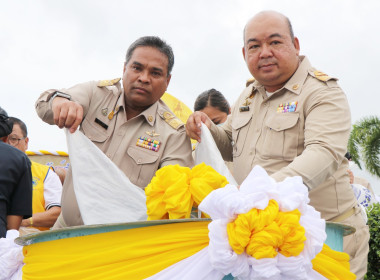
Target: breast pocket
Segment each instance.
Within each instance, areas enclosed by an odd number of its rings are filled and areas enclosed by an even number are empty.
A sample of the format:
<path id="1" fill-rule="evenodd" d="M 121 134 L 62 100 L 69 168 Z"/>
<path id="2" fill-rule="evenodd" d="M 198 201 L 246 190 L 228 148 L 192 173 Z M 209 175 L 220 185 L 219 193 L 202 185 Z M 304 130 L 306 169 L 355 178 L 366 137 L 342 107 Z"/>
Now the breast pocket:
<path id="1" fill-rule="evenodd" d="M 238 118 L 232 119 L 231 128 L 232 126 L 232 139 L 233 153 L 233 157 L 239 157 L 243 151 L 244 145 L 248 145 L 247 141 L 246 141 L 248 133 L 249 128 L 251 123 L 252 115 L 247 115 L 242 118 Z"/>
<path id="2" fill-rule="evenodd" d="M 88 119 L 84 119 L 81 125 L 81 129 L 86 136 L 98 147 L 101 148 L 108 138 L 109 137 L 107 134 L 106 130 L 94 122 L 95 123 L 90 122 Z"/>
<path id="3" fill-rule="evenodd" d="M 288 161 L 292 161 L 297 155 L 298 142 L 299 134 L 299 113 L 278 113 L 266 119 L 265 124 L 265 135 L 263 147 L 262 154 L 264 158 L 268 158 L 283 159 Z"/>
<path id="4" fill-rule="evenodd" d="M 158 152 L 146 151 L 142 148 L 133 146 L 130 146 L 127 151 L 127 153 L 132 159 L 132 165 L 128 176 L 132 183 L 144 189 L 148 183 L 149 184 L 156 171 L 158 167 L 158 160 L 159 156 Z"/>

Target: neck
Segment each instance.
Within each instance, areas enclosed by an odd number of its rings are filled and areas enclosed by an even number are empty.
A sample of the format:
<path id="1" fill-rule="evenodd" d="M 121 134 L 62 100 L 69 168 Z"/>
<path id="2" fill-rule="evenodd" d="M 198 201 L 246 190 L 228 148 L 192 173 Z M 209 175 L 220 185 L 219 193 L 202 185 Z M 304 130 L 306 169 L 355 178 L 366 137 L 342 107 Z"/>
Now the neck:
<path id="1" fill-rule="evenodd" d="M 129 120 L 137 116 L 150 107 L 151 106 L 145 107 L 141 107 L 135 108 L 137 107 L 131 107 L 126 104 L 126 110 L 127 120 Z"/>

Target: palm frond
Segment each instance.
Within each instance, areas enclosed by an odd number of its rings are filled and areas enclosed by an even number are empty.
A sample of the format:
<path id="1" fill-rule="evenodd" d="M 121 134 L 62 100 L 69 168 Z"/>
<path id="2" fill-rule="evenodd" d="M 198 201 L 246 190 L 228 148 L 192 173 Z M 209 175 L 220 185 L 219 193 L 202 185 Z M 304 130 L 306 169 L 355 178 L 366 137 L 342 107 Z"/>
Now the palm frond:
<path id="1" fill-rule="evenodd" d="M 380 121 L 378 117 L 374 116 L 370 116 L 360 120 L 355 124 L 353 126 L 348 143 L 348 150 L 352 156 L 352 160 L 362 169 L 360 162 L 364 162 L 366 169 L 372 174 L 376 176 L 380 177 L 380 161 L 379 157 L 380 153 Z"/>

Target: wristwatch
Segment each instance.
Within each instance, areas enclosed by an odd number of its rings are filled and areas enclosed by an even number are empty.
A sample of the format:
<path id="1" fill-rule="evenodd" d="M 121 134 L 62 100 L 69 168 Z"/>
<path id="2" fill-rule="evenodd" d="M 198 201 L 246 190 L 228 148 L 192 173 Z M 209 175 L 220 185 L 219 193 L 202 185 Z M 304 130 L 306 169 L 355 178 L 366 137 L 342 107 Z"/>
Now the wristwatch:
<path id="1" fill-rule="evenodd" d="M 65 98 L 69 100 L 71 100 L 71 96 L 68 94 L 62 92 L 56 91 L 52 96 L 50 99 L 50 102 L 52 102 L 52 100 L 56 97 L 61 97 Z"/>

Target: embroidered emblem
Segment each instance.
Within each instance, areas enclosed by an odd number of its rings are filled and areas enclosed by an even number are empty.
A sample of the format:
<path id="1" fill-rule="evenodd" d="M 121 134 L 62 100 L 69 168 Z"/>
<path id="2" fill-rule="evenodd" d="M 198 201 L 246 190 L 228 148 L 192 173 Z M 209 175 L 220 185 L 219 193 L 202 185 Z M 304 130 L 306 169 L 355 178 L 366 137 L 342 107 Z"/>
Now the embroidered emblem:
<path id="1" fill-rule="evenodd" d="M 167 123 L 172 127 L 175 129 L 178 129 L 182 124 L 183 126 L 183 122 L 178 119 L 169 112 L 167 111 L 166 110 L 163 114 L 163 117 L 166 123 Z"/>
<path id="2" fill-rule="evenodd" d="M 109 108 L 103 108 L 101 111 L 102 115 L 105 116 L 107 115 L 108 109 Z"/>
<path id="3" fill-rule="evenodd" d="M 282 104 L 282 103 L 278 106 L 277 111 L 277 113 L 284 113 L 291 112 L 295 112 L 298 104 L 298 101 L 294 101 L 296 102 L 286 103 Z"/>
<path id="4" fill-rule="evenodd" d="M 255 94 L 252 92 L 249 97 L 246 97 L 244 102 L 243 103 L 241 107 L 239 107 L 239 111 L 241 112 L 245 112 L 250 110 L 249 106 L 252 102 L 248 99 L 252 99 L 253 98 Z"/>
<path id="5" fill-rule="evenodd" d="M 107 80 L 103 80 L 98 82 L 97 86 L 100 87 L 110 86 L 114 85 L 120 81 L 122 79 L 120 78 L 115 78 L 117 79 Z"/>
<path id="6" fill-rule="evenodd" d="M 152 150 L 153 151 L 158 152 L 159 148 L 161 144 L 161 142 L 157 140 L 155 140 L 145 137 L 139 137 L 137 141 L 136 146 L 142 147 L 146 149 Z"/>
<path id="7" fill-rule="evenodd" d="M 156 134 L 155 130 L 152 130 L 152 132 L 146 131 L 146 134 L 152 137 L 155 137 L 161 135 L 157 133 Z"/>
<path id="8" fill-rule="evenodd" d="M 322 81 L 326 81 L 330 79 L 331 77 L 324 73 L 320 71 L 314 71 L 314 74 L 316 78 Z"/>
<path id="9" fill-rule="evenodd" d="M 255 79 L 256 78 L 251 77 L 253 78 L 248 79 L 246 82 L 246 86 L 247 88 L 250 84 L 254 83 Z"/>
<path id="10" fill-rule="evenodd" d="M 243 104 L 243 106 L 249 106 L 251 103 L 247 98 Z"/>

